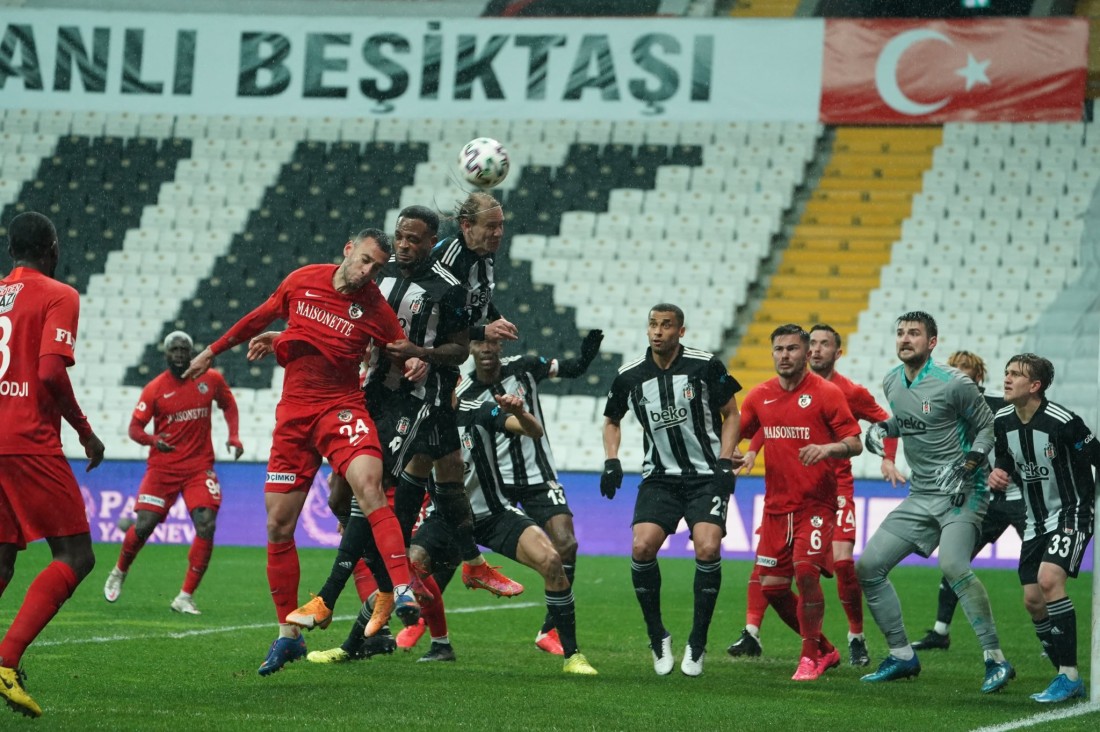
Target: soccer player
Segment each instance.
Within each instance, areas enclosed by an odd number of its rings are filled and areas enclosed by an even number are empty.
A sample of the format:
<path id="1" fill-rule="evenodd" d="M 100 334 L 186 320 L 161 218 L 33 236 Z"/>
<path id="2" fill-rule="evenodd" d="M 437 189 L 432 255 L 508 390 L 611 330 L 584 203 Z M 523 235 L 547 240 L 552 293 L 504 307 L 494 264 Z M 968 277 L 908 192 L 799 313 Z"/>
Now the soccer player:
<path id="1" fill-rule="evenodd" d="M 544 428 L 544 434 L 538 439 L 526 439 L 504 432 L 495 432 L 495 447 L 504 494 L 512 504 L 520 507 L 546 532 L 559 556 L 569 585 L 574 583 L 578 543 L 574 533 L 572 515 L 564 489 L 559 480 L 549 440 Z M 470 346 L 475 372 L 460 384 L 458 395 L 461 400 L 487 401 L 494 395 L 512 394 L 522 399 L 526 408 L 540 423 L 544 423 L 537 385 L 548 377 L 576 378 L 583 375 L 598 353 L 603 337 L 602 330 L 592 330 L 584 337 L 578 357 L 567 359 L 549 359 L 527 355 L 501 359 L 502 341 L 473 341 Z M 563 650 L 552 612 L 548 613 L 535 639 L 536 648 L 561 656 Z"/>
<path id="2" fill-rule="evenodd" d="M 1091 430 L 1076 414 L 1046 398 L 1045 392 L 1054 380 L 1054 368 L 1049 360 L 1030 352 L 1011 357 L 1005 367 L 1004 397 L 1008 405 L 997 413 L 994 424 L 995 440 L 995 466 L 988 479 L 989 488 L 1000 493 L 1014 485 L 1021 489 L 1027 504 L 1027 521 L 1019 568 L 1026 609 L 1031 614 L 1037 634 L 1058 673 L 1046 689 L 1030 697 L 1041 703 L 1054 703 L 1085 696 L 1085 689 L 1077 668 L 1077 615 L 1066 590 L 1067 577 L 1076 578 L 1093 531 L 1096 484 L 1092 469 L 1100 469 L 1100 446 Z"/>
<path id="3" fill-rule="evenodd" d="M 43 711 L 23 687 L 25 675 L 20 666 L 23 654 L 93 568 L 95 560 L 83 498 L 60 444 L 60 421 L 62 417 L 74 428 L 89 460 L 87 471 L 100 465 L 105 449 L 78 405 L 66 369 L 74 363 L 80 297 L 72 287 L 52 279 L 60 254 L 57 233 L 51 221 L 42 214 L 26 211 L 8 223 L 9 253 L 15 266 L 0 282 L 0 422 L 6 426 L 0 432 L 0 596 L 13 577 L 17 555 L 28 543 L 45 537 L 53 559 L 33 580 L 20 607 L 0 641 L 0 695 L 14 711 L 37 718 Z"/>
<path id="4" fill-rule="evenodd" d="M 875 672 L 861 677 L 864 682 L 877 683 L 918 676 L 921 665 L 906 636 L 900 602 L 887 573 L 912 552 L 928 557 L 939 546 L 939 567 L 958 598 L 984 652 L 985 670 L 981 691 L 988 694 L 1003 689 L 1016 673 L 1002 652 L 986 590 L 971 568 L 971 556 L 988 503 L 984 471 L 993 443 L 993 415 L 973 381 L 957 370 L 935 363 L 931 355 L 937 343 L 938 329 L 933 316 L 919 310 L 899 316 L 896 328 L 896 352 L 901 364 L 887 374 L 882 385 L 894 416 L 869 428 L 865 442 L 870 450 L 881 457 L 883 437 L 900 437 L 911 472 L 910 493 L 883 521 L 868 542 L 855 568 L 870 611 L 887 642 L 889 653 Z"/>
<path id="5" fill-rule="evenodd" d="M 409 587 L 410 577 L 401 529 L 383 494 L 381 451 L 374 423 L 363 403 L 358 374 L 368 346 L 373 342 L 378 348 L 405 338 L 399 322 L 373 281 L 392 253 L 389 237 L 377 229 L 364 229 L 344 245 L 341 265 L 308 265 L 290 273 L 270 297 L 194 358 L 183 378 L 197 378 L 207 371 L 216 355 L 254 337 L 275 319 L 287 320 L 287 328 L 273 340 L 276 358 L 286 371 L 281 399 L 278 405 L 265 486 L 268 542 L 267 574 L 280 631 L 258 671 L 267 676 L 308 653 L 299 628 L 285 620 L 298 606 L 299 562 L 293 534 L 308 491 L 324 456 L 348 480 L 360 507 L 366 516 L 393 583 L 396 613 L 403 623 L 412 624 L 419 618 L 419 607 Z M 253 359 L 262 357 L 267 351 L 259 345 L 248 353 Z M 409 369 L 405 376 L 416 379 Z"/>
<path id="6" fill-rule="evenodd" d="M 837 591 L 848 620 L 849 663 L 854 666 L 867 666 L 870 662 L 863 630 L 863 610 L 862 595 L 855 573 L 853 555 L 856 530 L 854 499 L 854 481 L 849 458 L 832 460 L 836 473 L 836 518 L 832 544 L 833 571 L 837 579 Z M 828 324 L 816 324 L 810 329 L 808 359 L 810 368 L 814 373 L 840 388 L 854 417 L 871 422 L 882 421 L 890 417 L 865 388 L 835 371 L 836 361 L 842 353 L 840 334 Z M 755 564 L 748 586 L 746 613 L 746 626 L 739 639 L 727 649 L 731 656 L 759 656 L 762 651 L 759 638 L 759 629 L 768 604 L 760 583 L 761 566 Z M 882 459 L 881 470 L 884 478 L 895 484 L 906 481 L 894 465 L 898 441 L 890 437 L 885 443 L 886 457 Z M 745 462 L 739 473 L 750 471 L 764 439 L 764 431 L 757 431 L 745 456 Z"/>
<path id="7" fill-rule="evenodd" d="M 563 649 L 563 673 L 581 675 L 598 675 L 577 646 L 574 597 L 560 557 L 544 531 L 524 512 L 510 503 L 503 493 L 503 476 L 506 462 L 515 460 L 510 453 L 500 453 L 496 447 L 498 434 L 504 432 L 519 439 L 541 439 L 544 433 L 540 422 L 526 409 L 522 398 L 513 394 L 503 394 L 482 402 L 463 399 L 459 406 L 458 415 L 464 459 L 469 468 L 464 477 L 475 517 L 475 535 L 479 543 L 535 570 L 544 578 L 546 610 L 553 616 Z M 437 571 L 447 564 L 453 566 L 457 557 L 456 537 L 450 522 L 440 520 L 436 512 L 431 511 L 413 538 L 409 558 L 426 572 Z M 449 638 L 433 637 L 430 652 L 420 661 L 455 660 Z"/>
<path id="8" fill-rule="evenodd" d="M 987 545 L 997 541 L 1008 528 L 1012 527 L 1022 539 L 1026 525 L 1026 511 L 1021 490 L 1012 483 L 1005 491 L 992 491 L 988 510 L 982 522 L 980 535 L 972 555 L 972 560 Z M 912 643 L 914 650 L 948 649 L 950 645 L 949 631 L 958 600 L 946 579 L 941 579 L 939 587 L 937 613 L 935 624 L 921 639 Z M 986 375 L 986 368 L 983 360 L 977 355 L 967 351 L 957 351 L 948 357 L 947 364 L 962 371 L 976 384 L 994 415 L 1005 405 L 1003 398 L 987 394 L 983 385 Z"/>
<path id="9" fill-rule="evenodd" d="M 195 528 L 195 536 L 188 555 L 188 567 L 181 590 L 169 605 L 173 611 L 194 615 L 201 615 L 192 598 L 209 564 L 212 553 L 217 514 L 221 503 L 221 491 L 214 468 L 214 452 L 211 440 L 211 404 L 216 403 L 223 412 L 229 432 L 227 448 L 238 460 L 244 451 L 238 434 L 239 416 L 235 399 L 221 374 L 211 370 L 196 381 L 181 378 L 193 356 L 193 341 L 186 332 L 174 331 L 166 336 L 163 345 L 168 369 L 156 377 L 144 388 L 132 416 L 129 433 L 131 439 L 150 448 L 147 469 L 135 501 L 136 522 L 127 528 L 117 564 L 110 572 L 103 589 L 107 602 L 117 602 L 132 563 L 158 524 L 164 521 L 177 498 L 182 495 Z M 145 431 L 150 419 L 154 422 L 153 434 Z"/>
<path id="10" fill-rule="evenodd" d="M 691 532 L 696 561 L 693 624 L 680 669 L 687 676 L 702 674 L 708 632 L 721 584 L 721 540 L 725 533 L 727 504 L 735 486 L 734 470 L 742 459 L 737 449 L 740 419 L 735 396 L 741 385 L 728 373 L 723 363 L 710 353 L 681 345 L 680 340 L 686 331 L 683 311 L 676 305 L 661 302 L 649 310 L 647 331 L 649 347 L 643 357 L 622 366 L 612 384 L 605 408 L 603 438 L 606 457 L 600 493 L 611 500 L 622 484 L 623 472 L 618 454 L 622 436 L 621 421 L 628 410 L 633 412 L 644 432 L 646 452 L 633 517 L 632 580 L 646 625 L 656 674 L 669 675 L 674 665 L 671 636 L 663 624 L 660 602 L 661 576 L 656 556 L 665 540 L 685 519 Z"/>
<path id="11" fill-rule="evenodd" d="M 803 638 L 799 664 L 792 680 L 812 681 L 840 663 L 840 654 L 821 632 L 825 604 L 819 576 L 833 572 L 832 548 L 837 502 L 837 468 L 834 460 L 847 460 L 862 452 L 858 426 L 842 390 L 806 369 L 810 335 L 797 324 L 785 324 L 771 333 L 772 354 L 777 376 L 749 391 L 743 402 L 741 426 L 746 438 L 762 432 L 768 453 L 765 475 L 764 511 L 755 561 L 760 574 L 760 591 L 784 621 Z M 799 589 L 797 600 L 791 590 L 792 577 Z"/>

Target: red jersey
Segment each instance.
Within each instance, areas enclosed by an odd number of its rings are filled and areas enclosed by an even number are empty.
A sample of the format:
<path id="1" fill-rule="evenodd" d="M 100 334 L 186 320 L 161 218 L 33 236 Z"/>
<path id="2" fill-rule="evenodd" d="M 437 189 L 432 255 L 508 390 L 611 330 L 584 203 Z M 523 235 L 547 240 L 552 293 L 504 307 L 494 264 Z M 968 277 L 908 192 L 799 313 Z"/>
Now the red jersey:
<path id="1" fill-rule="evenodd" d="M 854 417 L 859 420 L 875 423 L 887 420 L 890 416 L 876 401 L 866 388 L 834 370 L 829 381 L 841 390 Z M 854 495 L 854 480 L 850 460 L 834 460 L 836 470 L 839 493 L 849 496 Z M 897 438 L 887 438 L 884 442 L 886 458 L 892 461 L 896 458 Z"/>
<path id="2" fill-rule="evenodd" d="M 267 301 L 244 317 L 210 347 L 216 355 L 259 334 L 276 319 L 286 320 L 289 326 L 275 340 L 275 353 L 278 363 L 286 369 L 282 398 L 284 402 L 313 406 L 357 394 L 359 390 L 359 371 L 368 345 L 382 346 L 406 337 L 394 312 L 373 281 L 356 292 L 345 294 L 337 291 L 332 284 L 337 265 L 308 265 L 289 274 Z"/>
<path id="3" fill-rule="evenodd" d="M 809 502 L 817 502 L 831 507 L 835 506 L 837 486 L 835 460 L 824 460 L 812 466 L 803 466 L 798 457 L 799 450 L 806 445 L 831 443 L 860 434 L 860 429 L 840 389 L 813 373 L 809 371 L 793 391 L 784 390 L 776 377 L 752 389 L 745 397 L 741 410 L 741 436 L 751 439 L 759 431 L 763 431 L 767 453 L 765 472 L 765 513 L 789 513 Z"/>
<path id="4" fill-rule="evenodd" d="M 61 454 L 60 426 L 61 414 L 55 401 L 38 379 L 39 359 L 48 355 L 60 355 L 69 367 L 75 363 L 74 351 L 79 313 L 79 296 L 76 290 L 31 268 L 18 267 L 0 281 L 0 425 L 0 455 L 30 455 Z"/>
<path id="5" fill-rule="evenodd" d="M 132 416 L 144 428 L 150 420 L 154 420 L 154 435 L 167 434 L 166 441 L 175 447 L 175 451 L 164 453 L 151 446 L 147 465 L 166 472 L 191 474 L 212 469 L 214 462 L 214 452 L 211 436 L 211 405 L 216 402 L 225 415 L 231 437 L 236 437 L 238 430 L 238 414 L 236 402 L 222 375 L 211 369 L 196 380 L 180 380 L 167 370 L 154 378 L 144 389 Z"/>

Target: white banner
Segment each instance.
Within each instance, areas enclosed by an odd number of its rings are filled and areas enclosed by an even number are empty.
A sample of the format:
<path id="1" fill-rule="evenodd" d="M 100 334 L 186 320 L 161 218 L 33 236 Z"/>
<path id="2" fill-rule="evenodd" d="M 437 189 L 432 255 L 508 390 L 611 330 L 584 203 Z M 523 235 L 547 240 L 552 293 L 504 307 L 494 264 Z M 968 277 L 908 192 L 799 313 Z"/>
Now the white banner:
<path id="1" fill-rule="evenodd" d="M 282 17 L 18 10 L 5 7 L 0 42 L 0 105 L 6 108 L 97 110 L 147 113 L 357 117 L 362 116 L 505 118 L 728 120 L 818 120 L 824 20 L 634 19 L 541 20 Z"/>

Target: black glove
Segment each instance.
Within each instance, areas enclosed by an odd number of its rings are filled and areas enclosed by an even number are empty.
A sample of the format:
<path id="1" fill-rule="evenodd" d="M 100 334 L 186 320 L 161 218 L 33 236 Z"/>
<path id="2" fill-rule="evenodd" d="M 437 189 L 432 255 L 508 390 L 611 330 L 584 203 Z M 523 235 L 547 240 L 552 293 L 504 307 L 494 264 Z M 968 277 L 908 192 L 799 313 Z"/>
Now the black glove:
<path id="1" fill-rule="evenodd" d="M 870 425 L 865 436 L 864 444 L 868 451 L 880 457 L 885 457 L 884 439 L 888 436 L 885 422 L 881 422 Z"/>
<path id="2" fill-rule="evenodd" d="M 598 354 L 604 335 L 602 330 L 595 329 L 589 331 L 583 340 L 580 349 L 580 361 L 583 368 L 587 368 Z"/>
<path id="3" fill-rule="evenodd" d="M 600 479 L 600 491 L 602 495 L 609 499 L 613 499 L 617 491 L 621 486 L 623 478 L 623 470 L 619 459 L 609 459 L 605 461 L 604 470 Z"/>
<path id="4" fill-rule="evenodd" d="M 736 478 L 733 465 L 732 460 L 719 458 L 716 462 L 715 467 L 714 485 L 717 493 L 724 495 L 727 491 L 731 497 L 734 493 Z"/>
<path id="5" fill-rule="evenodd" d="M 986 463 L 986 457 L 982 452 L 971 451 L 951 464 L 945 466 L 938 472 L 936 482 L 937 486 L 942 493 L 949 494 L 961 492 L 968 482 L 972 485 L 974 476 L 979 467 Z"/>

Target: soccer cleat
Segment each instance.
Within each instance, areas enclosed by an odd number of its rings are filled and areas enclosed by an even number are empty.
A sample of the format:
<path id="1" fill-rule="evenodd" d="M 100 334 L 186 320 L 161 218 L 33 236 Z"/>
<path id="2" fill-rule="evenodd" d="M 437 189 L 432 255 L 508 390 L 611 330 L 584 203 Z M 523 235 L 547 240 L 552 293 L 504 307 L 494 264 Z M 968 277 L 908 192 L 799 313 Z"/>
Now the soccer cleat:
<path id="1" fill-rule="evenodd" d="M 201 615 L 201 611 L 195 605 L 192 597 L 181 592 L 170 604 L 172 610 L 179 613 L 193 615 Z"/>
<path id="2" fill-rule="evenodd" d="M 29 717 L 40 717 L 42 713 L 40 706 L 33 700 L 24 688 L 25 678 L 25 673 L 20 669 L 5 667 L 0 667 L 0 695 L 12 710 Z"/>
<path id="3" fill-rule="evenodd" d="M 396 638 L 396 644 L 398 648 L 407 651 L 411 650 L 419 641 L 426 631 L 426 623 L 422 617 L 416 624 L 402 629 L 398 634 Z"/>
<path id="4" fill-rule="evenodd" d="M 888 682 L 908 678 L 916 678 L 922 669 L 916 654 L 910 660 L 901 660 L 889 654 L 880 664 L 876 671 L 861 677 L 861 681 L 871 683 Z"/>
<path id="5" fill-rule="evenodd" d="M 1085 688 L 1082 680 L 1070 681 L 1065 674 L 1058 674 L 1044 691 L 1031 695 L 1032 700 L 1042 703 L 1058 703 L 1072 699 L 1085 697 Z"/>
<path id="6" fill-rule="evenodd" d="M 486 563 L 474 566 L 467 564 L 463 564 L 462 578 L 463 584 L 470 589 L 484 589 L 495 595 L 505 597 L 511 597 L 519 595 L 524 591 L 523 585 L 508 578 L 496 570 L 500 567 L 494 567 Z"/>
<path id="7" fill-rule="evenodd" d="M 582 653 L 577 652 L 565 660 L 563 666 L 563 672 L 569 674 L 594 676 L 599 674 L 590 664 Z"/>
<path id="8" fill-rule="evenodd" d="M 758 639 L 751 634 L 747 629 L 743 629 L 740 638 L 727 648 L 728 654 L 734 657 L 759 657 L 762 653 L 762 646 Z"/>
<path id="9" fill-rule="evenodd" d="M 651 642 L 651 650 L 653 658 L 654 669 L 657 675 L 663 676 L 670 674 L 673 668 L 675 660 L 672 652 L 671 635 L 666 632 L 660 643 L 660 649 L 656 649 Z"/>
<path id="10" fill-rule="evenodd" d="M 950 636 L 938 633 L 933 629 L 929 629 L 923 638 L 910 644 L 914 650 L 948 650 L 950 646 Z"/>
<path id="11" fill-rule="evenodd" d="M 448 661 L 452 662 L 456 661 L 456 657 L 453 648 L 451 644 L 432 641 L 431 646 L 428 652 L 417 661 L 420 662 L 425 662 Z"/>
<path id="12" fill-rule="evenodd" d="M 1001 691 L 1008 683 L 1012 679 L 1016 677 L 1016 671 L 1007 660 L 999 663 L 990 659 L 985 659 L 985 666 L 986 670 L 981 690 L 982 693 L 995 693 Z"/>
<path id="13" fill-rule="evenodd" d="M 791 678 L 795 681 L 809 681 L 816 680 L 822 675 L 824 668 L 820 665 L 821 659 L 814 659 L 807 656 L 802 656 L 795 673 Z"/>
<path id="14" fill-rule="evenodd" d="M 564 656 L 564 652 L 556 627 L 544 633 L 540 631 L 536 636 L 535 645 L 538 649 L 554 655 Z"/>
<path id="15" fill-rule="evenodd" d="M 382 627 L 387 624 L 394 608 L 394 593 L 377 591 L 374 596 L 374 600 L 371 617 L 364 631 L 364 637 L 369 637 L 378 634 Z"/>
<path id="16" fill-rule="evenodd" d="M 681 670 L 684 675 L 691 677 L 695 677 L 700 676 L 703 672 L 703 664 L 706 653 L 704 649 L 693 647 L 690 643 L 686 646 L 685 651 L 681 664 Z"/>
<path id="17" fill-rule="evenodd" d="M 286 615 L 286 622 L 307 629 L 319 628 L 324 629 L 328 627 L 332 619 L 332 611 L 325 603 L 322 597 L 311 594 L 311 600 L 304 605 Z"/>
<path id="18" fill-rule="evenodd" d="M 396 640 L 389 631 L 388 627 L 384 627 L 377 635 L 363 638 L 354 656 L 355 660 L 368 659 L 376 655 L 390 655 L 396 650 L 397 646 Z"/>
<path id="19" fill-rule="evenodd" d="M 299 635 L 297 638 L 279 637 L 272 643 L 267 656 L 257 671 L 262 676 L 267 676 L 280 670 L 287 664 L 307 656 L 307 648 L 303 637 Z"/>
<path id="20" fill-rule="evenodd" d="M 824 675 L 826 671 L 838 667 L 841 661 L 841 657 L 839 651 L 835 648 L 828 653 L 821 656 L 817 659 L 818 673 L 819 676 Z"/>
<path id="21" fill-rule="evenodd" d="M 869 666 L 870 660 L 865 639 L 858 637 L 852 639 L 849 643 L 849 661 L 851 666 L 862 667 Z"/>
<path id="22" fill-rule="evenodd" d="M 330 664 L 343 663 L 352 660 L 352 656 L 341 647 L 337 647 L 323 651 L 317 651 L 309 652 L 306 657 L 308 662 L 323 664 Z"/>
<path id="23" fill-rule="evenodd" d="M 127 574 L 127 573 L 119 571 L 116 565 L 110 572 L 104 586 L 104 596 L 107 601 L 112 603 L 117 601 L 121 593 L 122 586 Z"/>
<path id="24" fill-rule="evenodd" d="M 417 601 L 412 590 L 409 586 L 406 585 L 396 588 L 393 596 L 394 608 L 394 613 L 406 628 L 415 625 L 419 620 L 421 616 L 420 606 Z"/>

